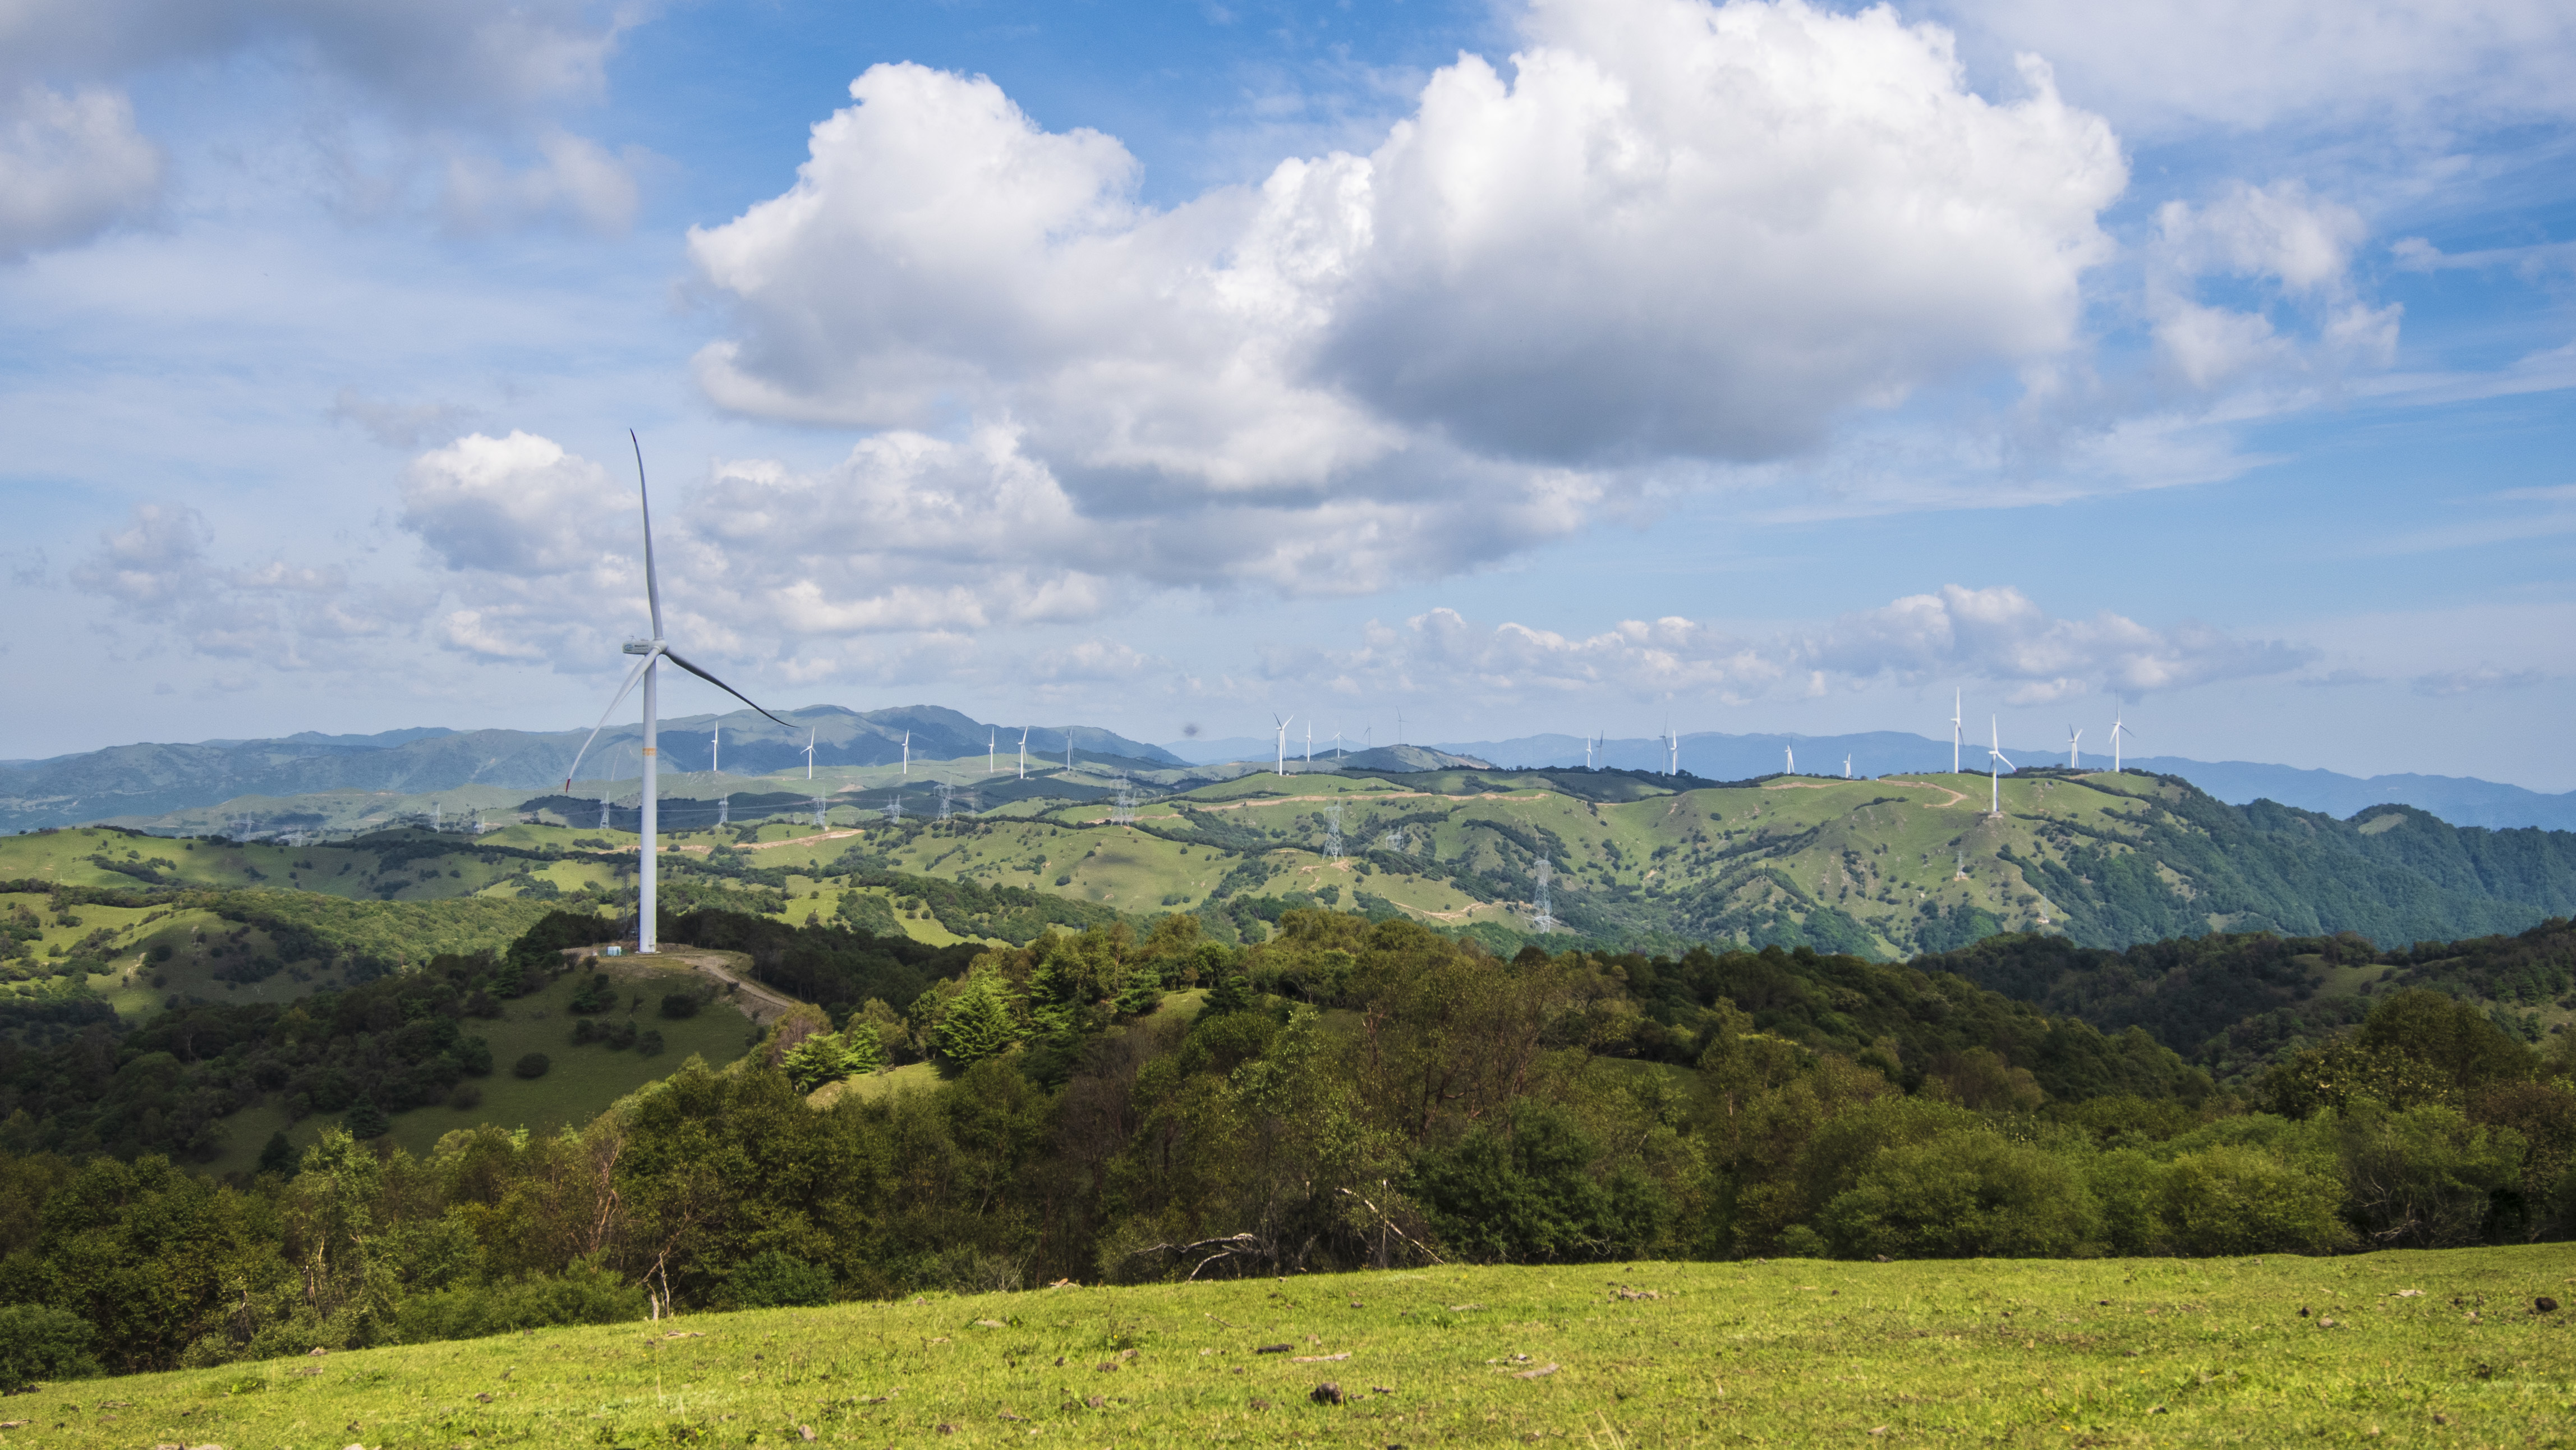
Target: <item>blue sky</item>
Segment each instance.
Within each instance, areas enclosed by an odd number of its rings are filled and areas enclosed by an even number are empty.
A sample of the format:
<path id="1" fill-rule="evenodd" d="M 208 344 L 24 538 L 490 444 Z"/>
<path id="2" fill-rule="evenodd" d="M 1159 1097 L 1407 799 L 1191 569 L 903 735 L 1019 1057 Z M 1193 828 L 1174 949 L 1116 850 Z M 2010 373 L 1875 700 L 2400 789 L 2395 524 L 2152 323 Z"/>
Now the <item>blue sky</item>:
<path id="1" fill-rule="evenodd" d="M 595 717 L 641 610 L 625 427 L 646 438 L 677 640 L 769 702 L 952 705 L 992 719 L 1089 720 L 1147 739 L 1251 733 L 1278 709 L 1358 731 L 1403 709 L 1417 738 L 1658 730 L 1944 729 L 1953 688 L 2027 742 L 2106 725 L 2117 694 L 2152 752 L 2576 786 L 2560 722 L 2576 704 L 2575 485 L 2575 17 L 2544 3 L 1952 3 L 1887 10 L 1741 3 L 816 5 L 40 0 L 0 23 L 0 585 L 15 692 L 0 759 L 126 742 L 435 724 L 558 727 Z"/>

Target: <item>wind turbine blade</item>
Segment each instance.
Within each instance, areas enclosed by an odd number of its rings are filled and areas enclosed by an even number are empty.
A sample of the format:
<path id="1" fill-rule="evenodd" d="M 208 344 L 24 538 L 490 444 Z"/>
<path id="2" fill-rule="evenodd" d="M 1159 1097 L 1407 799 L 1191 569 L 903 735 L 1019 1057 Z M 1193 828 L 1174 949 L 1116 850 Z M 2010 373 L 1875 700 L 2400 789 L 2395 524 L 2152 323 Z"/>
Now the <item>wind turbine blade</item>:
<path id="1" fill-rule="evenodd" d="M 644 533 L 644 557 L 649 607 L 654 639 L 663 638 L 663 625 L 658 596 L 658 577 L 654 558 L 650 528 L 649 499 L 639 441 L 631 428 L 630 443 L 634 450 L 639 473 L 639 497 Z"/>
<path id="2" fill-rule="evenodd" d="M 675 653 L 665 649 L 662 654 L 677 666 L 722 689 L 766 717 L 792 730 L 792 725 L 768 711 L 732 687 L 705 670 L 689 662 Z"/>
<path id="3" fill-rule="evenodd" d="M 654 657 L 647 653 L 637 664 L 603 713 L 603 717 L 577 753 L 565 779 L 565 791 L 568 792 L 582 758 L 614 712 L 640 680 Z"/>

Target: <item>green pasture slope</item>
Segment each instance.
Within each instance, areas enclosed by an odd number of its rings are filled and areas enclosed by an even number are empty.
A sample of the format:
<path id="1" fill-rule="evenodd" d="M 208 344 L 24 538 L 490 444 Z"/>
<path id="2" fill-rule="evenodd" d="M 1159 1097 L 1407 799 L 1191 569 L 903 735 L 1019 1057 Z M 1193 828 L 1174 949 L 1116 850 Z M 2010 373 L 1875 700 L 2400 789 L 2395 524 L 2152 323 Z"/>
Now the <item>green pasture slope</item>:
<path id="1" fill-rule="evenodd" d="M 876 1445 L 1477 1445 L 1533 1442 L 1593 1446 L 1885 1444 L 2539 1446 L 2576 1444 L 2576 1310 L 2535 1313 L 2536 1297 L 2568 1298 L 2576 1264 L 2560 1247 L 2371 1254 L 2338 1259 L 1655 1263 L 1389 1272 L 1115 1289 L 1076 1288 L 697 1316 L 48 1386 L 0 1402 L 5 1446 L 441 1447 L 804 1444 Z"/>

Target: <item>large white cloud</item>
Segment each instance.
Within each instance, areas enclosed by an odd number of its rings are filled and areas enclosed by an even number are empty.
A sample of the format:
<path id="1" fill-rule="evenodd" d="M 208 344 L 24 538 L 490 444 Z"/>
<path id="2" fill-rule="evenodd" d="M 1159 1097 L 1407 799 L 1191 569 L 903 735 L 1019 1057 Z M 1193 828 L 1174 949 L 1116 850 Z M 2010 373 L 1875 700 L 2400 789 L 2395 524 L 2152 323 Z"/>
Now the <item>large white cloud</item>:
<path id="1" fill-rule="evenodd" d="M 700 355 L 701 379 L 723 405 L 775 417 L 950 432 L 970 420 L 1008 427 L 1082 520 L 1156 519 L 1122 537 L 1134 572 L 1165 579 L 1236 563 L 1291 588 L 1443 571 L 1529 545 L 1635 493 L 1660 462 L 1769 458 L 1813 445 L 1838 417 L 1987 366 L 2049 358 L 2073 344 L 2082 273 L 2108 251 L 2095 219 L 2126 182 L 2109 128 L 2060 102 L 2037 64 L 2009 102 L 1970 93 L 1944 33 L 1880 10 L 1837 16 L 1796 2 L 1546 1 L 1533 10 L 1510 79 L 1473 56 L 1441 71 L 1376 153 L 1283 161 L 1258 188 L 1225 188 L 1164 211 L 1136 201 L 1136 161 L 1108 136 L 1041 131 L 992 83 L 901 64 L 874 67 L 851 86 L 858 103 L 816 127 L 795 187 L 724 226 L 692 233 L 693 257 L 734 308 L 734 335 Z M 1194 519 L 1195 566 L 1156 536 Z"/>

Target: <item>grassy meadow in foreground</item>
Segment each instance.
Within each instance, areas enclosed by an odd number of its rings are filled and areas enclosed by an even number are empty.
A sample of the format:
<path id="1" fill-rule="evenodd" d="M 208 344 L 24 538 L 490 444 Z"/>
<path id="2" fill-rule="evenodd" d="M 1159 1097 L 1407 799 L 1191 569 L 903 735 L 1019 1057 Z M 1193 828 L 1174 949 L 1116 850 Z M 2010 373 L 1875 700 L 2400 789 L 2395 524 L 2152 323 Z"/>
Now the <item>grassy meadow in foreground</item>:
<path id="1" fill-rule="evenodd" d="M 311 1447 L 805 1443 L 862 1445 L 1324 1443 L 1376 1446 L 1568 1441 L 1598 1446 L 1721 1444 L 2183 1444 L 2562 1445 L 2576 1442 L 2576 1310 L 2536 1312 L 2536 1297 L 2569 1298 L 2576 1256 L 2548 1245 L 2320 1259 L 1701 1263 L 1430 1270 L 1116 1289 L 1090 1287 L 683 1318 L 64 1384 L 0 1400 L 0 1445 Z M 1342 1403 L 1315 1400 L 1329 1381 Z"/>

